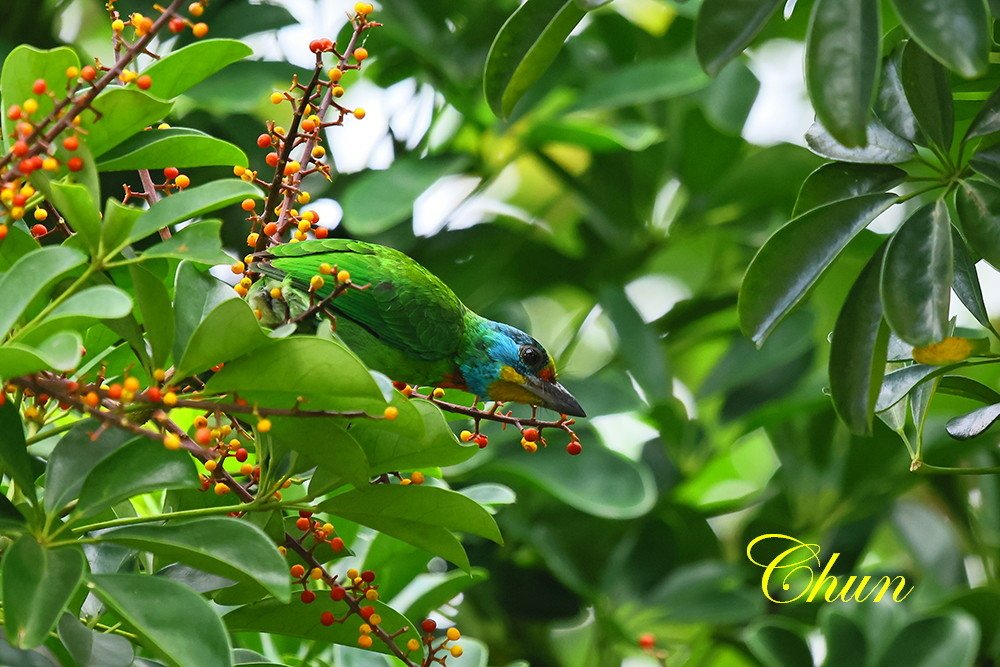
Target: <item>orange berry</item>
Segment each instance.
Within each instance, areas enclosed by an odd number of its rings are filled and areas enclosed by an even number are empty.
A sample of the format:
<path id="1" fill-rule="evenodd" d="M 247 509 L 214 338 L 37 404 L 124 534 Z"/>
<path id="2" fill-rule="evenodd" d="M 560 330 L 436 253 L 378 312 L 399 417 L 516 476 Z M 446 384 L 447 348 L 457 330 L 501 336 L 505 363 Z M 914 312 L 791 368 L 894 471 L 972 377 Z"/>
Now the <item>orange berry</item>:
<path id="1" fill-rule="evenodd" d="M 214 492 L 218 495 L 224 495 L 230 492 L 230 489 L 228 485 L 222 482 L 218 482 L 214 488 Z"/>
<path id="2" fill-rule="evenodd" d="M 255 207 L 255 203 L 253 199 L 247 199 L 241 201 L 241 208 L 245 211 L 249 212 L 253 211 Z M 239 272 L 242 273 L 242 271 Z"/>
<path id="3" fill-rule="evenodd" d="M 151 87 L 152 83 L 152 78 L 148 75 L 140 75 L 136 80 L 136 86 L 143 90 L 147 90 Z"/>
<path id="4" fill-rule="evenodd" d="M 201 38 L 208 34 L 209 28 L 206 23 L 197 23 L 192 27 L 192 31 L 193 35 L 197 38 Z"/>
<path id="5" fill-rule="evenodd" d="M 199 17 L 204 13 L 204 5 L 201 4 L 201 2 L 193 2 L 188 7 L 188 11 L 192 16 Z"/>
<path id="6" fill-rule="evenodd" d="M 83 80 L 87 82 L 91 82 L 95 80 L 97 76 L 97 71 L 95 67 L 88 65 L 81 68 L 80 76 Z"/>
<path id="7" fill-rule="evenodd" d="M 184 189 L 190 185 L 190 178 L 184 174 L 180 174 L 173 180 L 179 189 Z"/>
<path id="8" fill-rule="evenodd" d="M 371 647 L 373 643 L 372 636 L 365 634 L 359 636 L 358 641 L 358 645 L 363 648 L 367 649 Z"/>
<path id="9" fill-rule="evenodd" d="M 360 47 L 355 49 L 353 53 L 354 57 L 357 62 L 360 62 L 368 58 L 369 55 L 367 49 Z"/>

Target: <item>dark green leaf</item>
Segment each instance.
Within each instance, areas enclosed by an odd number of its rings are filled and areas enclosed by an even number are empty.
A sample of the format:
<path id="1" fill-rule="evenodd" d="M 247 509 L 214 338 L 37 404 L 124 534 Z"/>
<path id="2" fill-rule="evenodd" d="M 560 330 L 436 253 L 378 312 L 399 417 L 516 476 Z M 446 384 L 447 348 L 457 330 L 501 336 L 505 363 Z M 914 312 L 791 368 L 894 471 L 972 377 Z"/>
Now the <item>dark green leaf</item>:
<path id="1" fill-rule="evenodd" d="M 203 598 L 184 585 L 160 577 L 132 574 L 103 574 L 90 576 L 93 590 L 99 598 L 121 618 L 125 625 L 137 632 L 144 643 L 174 664 L 190 667 L 228 667 L 231 663 L 231 651 L 228 636 L 220 618 Z"/>
<path id="2" fill-rule="evenodd" d="M 611 71 L 595 73 L 589 80 L 588 86 L 581 92 L 579 101 L 572 107 L 572 111 L 616 108 L 639 105 L 689 94 L 705 88 L 711 81 L 700 68 L 696 60 L 688 53 L 670 58 L 658 60 L 646 60 Z"/>
<path id="3" fill-rule="evenodd" d="M 919 129 L 916 119 L 907 99 L 902 83 L 900 70 L 901 48 L 897 48 L 894 52 L 884 59 L 876 105 L 876 114 L 887 129 L 896 135 L 912 142 L 918 140 L 920 136 Z"/>
<path id="4" fill-rule="evenodd" d="M 1000 184 L 1000 146 L 994 146 L 977 151 L 971 158 L 969 164 L 976 171 L 990 180 L 995 184 Z"/>
<path id="5" fill-rule="evenodd" d="M 738 307 L 743 331 L 760 345 L 781 319 L 797 305 L 854 236 L 894 203 L 895 196 L 888 194 L 871 194 L 829 204 L 809 211 L 791 221 L 775 233 L 760 250 L 751 263 L 741 287 Z"/>
<path id="6" fill-rule="evenodd" d="M 949 151 L 953 139 L 954 125 L 954 111 L 950 84 L 946 69 L 927 54 L 917 43 L 910 40 L 903 49 L 901 63 L 901 79 L 906 98 L 920 128 L 926 137 L 945 152 Z"/>
<path id="7" fill-rule="evenodd" d="M 876 407 L 876 412 L 881 412 L 893 406 L 906 396 L 913 389 L 922 383 L 967 365 L 964 363 L 941 366 L 933 366 L 921 364 L 915 364 L 887 373 L 883 381 Z"/>
<path id="8" fill-rule="evenodd" d="M 946 336 L 951 292 L 953 280 L 953 254 L 951 230 L 947 208 L 941 200 L 923 207 L 911 215 L 900 227 L 889 242 L 882 271 L 882 301 L 886 319 L 892 329 L 900 338 L 914 346 L 920 346 L 941 340 Z"/>
<path id="9" fill-rule="evenodd" d="M 98 166 L 101 171 L 121 171 L 141 169 L 162 169 L 168 167 L 184 168 L 221 165 L 236 165 L 247 167 L 247 157 L 239 147 L 196 130 L 184 128 L 171 128 L 139 133 L 102 156 Z"/>
<path id="10" fill-rule="evenodd" d="M 809 94 L 821 123 L 841 145 L 852 147 L 863 146 L 867 138 L 866 128 L 870 115 L 870 108 L 875 94 L 880 52 L 880 18 L 877 0 L 817 0 L 814 6 L 806 49 L 806 77 Z"/>
<path id="11" fill-rule="evenodd" d="M 530 86 L 536 82 L 554 61 L 566 39 L 585 14 L 572 0 L 527 0 L 511 15 L 498 32 L 488 52 L 483 78 L 485 96 L 493 112 L 499 117 L 507 117 Z"/>
<path id="12" fill-rule="evenodd" d="M 745 631 L 744 640 L 752 653 L 766 667 L 813 667 L 813 662 L 809 648 L 801 634 L 791 628 L 789 624 L 766 620 L 752 626 Z"/>
<path id="13" fill-rule="evenodd" d="M 782 5 L 781 0 L 705 0 L 701 6 L 696 24 L 695 43 L 698 58 L 707 73 L 714 76 L 720 72 L 724 65 L 743 51 Z"/>
<path id="14" fill-rule="evenodd" d="M 101 223 L 99 211 L 96 203 L 85 186 L 75 184 L 54 182 L 49 186 L 51 202 L 58 210 L 71 228 L 81 237 L 91 253 L 95 253 L 98 249 L 101 232 L 100 227 Z"/>
<path id="15" fill-rule="evenodd" d="M 970 667 L 974 664 L 979 643 L 980 631 L 975 621 L 970 616 L 954 614 L 947 616 L 941 616 L 921 619 L 910 623 L 897 634 L 882 656 L 879 667 L 889 667 L 902 664 L 914 667 L 938 667 L 945 664 L 951 667 Z"/>
<path id="16" fill-rule="evenodd" d="M 183 261 L 177 268 L 174 287 L 175 301 L 174 305 L 175 331 L 173 350 L 175 361 L 179 360 L 189 346 L 189 342 L 194 332 L 209 313 L 226 301 L 237 299 L 236 295 L 229 286 L 207 273 L 198 270 L 197 266 Z"/>
<path id="17" fill-rule="evenodd" d="M 85 560 L 82 552 L 77 548 L 48 549 L 40 545 L 32 535 L 22 535 L 4 554 L 2 562 L 2 582 L 4 614 L 4 623 L 9 641 L 15 646 L 21 648 L 33 648 L 43 643 L 55 625 L 67 604 L 74 595 L 84 574 Z"/>
<path id="18" fill-rule="evenodd" d="M 135 435 L 122 429 L 110 429 L 100 430 L 100 425 L 97 421 L 88 419 L 78 422 L 59 440 L 48 459 L 45 476 L 45 510 L 50 513 L 57 512 L 68 503 L 77 498 L 84 480 L 95 466 L 126 443 L 136 439 Z"/>
<path id="19" fill-rule="evenodd" d="M 238 581 L 258 583 L 276 598 L 287 602 L 290 597 L 290 582 L 286 563 L 269 537 L 259 528 L 246 521 L 219 517 L 213 517 L 160 525 L 139 525 L 122 527 L 101 534 L 100 539 L 151 552 L 168 560 L 182 562 L 205 572 L 216 574 Z"/>
<path id="20" fill-rule="evenodd" d="M 1000 393 L 980 382 L 967 377 L 946 375 L 938 382 L 938 392 L 941 393 L 973 399 L 987 404 L 1000 403 Z"/>
<path id="21" fill-rule="evenodd" d="M 822 623 L 822 630 L 826 640 L 827 656 L 823 663 L 824 667 L 837 667 L 841 665 L 861 665 L 866 664 L 866 640 L 860 629 L 852 619 L 832 607 L 832 613 L 827 614 Z"/>
<path id="22" fill-rule="evenodd" d="M 946 430 L 951 437 L 960 440 L 966 440 L 978 436 L 992 426 L 1000 417 L 1000 403 L 981 408 L 949 420 L 946 425 Z"/>
<path id="23" fill-rule="evenodd" d="M 760 91 L 760 82 L 754 73 L 742 61 L 732 61 L 722 69 L 716 77 L 702 93 L 702 108 L 707 119 L 715 126 L 724 132 L 734 135 L 740 135 Z"/>
<path id="24" fill-rule="evenodd" d="M 233 261 L 231 257 L 222 251 L 222 243 L 219 235 L 222 223 L 220 220 L 206 220 L 186 226 L 169 238 L 149 248 L 142 253 L 142 258 L 167 257 L 186 260 L 193 263 L 209 265 L 227 264 Z"/>
<path id="25" fill-rule="evenodd" d="M 0 407 L 0 464 L 2 464 L 4 473 L 13 479 L 20 491 L 29 499 L 32 504 L 36 504 L 35 475 L 32 470 L 31 459 L 27 452 L 23 426 L 18 409 L 12 402 L 8 401 Z"/>
<path id="26" fill-rule="evenodd" d="M 60 639 L 75 661 L 82 667 L 130 667 L 134 661 L 134 650 L 129 640 L 122 636 L 89 629 L 79 620 L 67 612 L 59 619 L 58 630 Z"/>
<path id="27" fill-rule="evenodd" d="M 965 240 L 953 226 L 952 231 L 953 244 L 954 276 L 953 290 L 963 304 L 984 328 L 998 335 L 991 321 L 984 299 L 974 259 L 970 256 Z"/>
<path id="28" fill-rule="evenodd" d="M 275 460 L 279 460 L 287 452 L 295 452 L 305 457 L 310 465 L 329 471 L 328 482 L 335 478 L 351 484 L 358 488 L 363 488 L 369 483 L 371 476 L 365 451 L 370 443 L 366 438 L 364 448 L 356 441 L 354 428 L 350 433 L 342 427 L 343 420 L 308 418 L 275 418 L 269 435 Z"/>
<path id="29" fill-rule="evenodd" d="M 849 199 L 868 194 L 885 192 L 904 181 L 907 172 L 892 166 L 885 165 L 859 164 L 840 162 L 826 163 L 812 172 L 802 185 L 797 198 L 793 212 L 794 218 L 809 210 L 840 200 Z"/>
<path id="30" fill-rule="evenodd" d="M 884 244 L 867 264 L 849 293 L 839 315 L 832 335 L 829 366 L 831 397 L 838 414 L 854 434 L 867 435 L 871 433 L 874 410 L 884 371 L 889 330 L 884 323 L 879 289 L 882 262 L 885 250 Z"/>
<path id="31" fill-rule="evenodd" d="M 91 106 L 99 115 L 100 120 L 92 113 L 82 114 L 83 143 L 87 146 L 94 158 L 99 158 L 105 153 L 128 138 L 167 116 L 172 108 L 172 104 L 153 97 L 147 93 L 131 88 L 111 87 L 96 97 Z"/>
<path id="32" fill-rule="evenodd" d="M 226 39 L 207 39 L 185 46 L 156 61 L 143 72 L 152 78 L 150 93 L 162 99 L 169 99 L 173 98 L 229 65 L 253 54 L 252 49 L 241 41 Z"/>
<path id="33" fill-rule="evenodd" d="M 964 142 L 977 137 L 984 136 L 1000 131 L 1000 88 L 989 97 L 975 117 L 969 127 L 965 135 Z"/>
<path id="34" fill-rule="evenodd" d="M 150 346 L 154 367 L 165 368 L 173 344 L 175 332 L 175 321 L 173 307 L 166 287 L 160 278 L 144 267 L 134 264 L 128 267 L 134 288 L 136 304 L 141 315 L 146 337 Z"/>
<path id="35" fill-rule="evenodd" d="M 33 251 L 18 259 L 8 271 L 0 277 L 0 339 L 6 336 L 34 299 L 63 274 L 83 264 L 86 258 L 81 252 L 66 247 L 50 246 Z"/>
<path id="36" fill-rule="evenodd" d="M 200 186 L 192 187 L 160 201 L 140 217 L 128 239 L 130 243 L 141 239 L 163 228 L 239 202 L 246 198 L 261 199 L 261 192 L 257 187 L 241 180 L 228 179 L 210 182 Z"/>
<path id="37" fill-rule="evenodd" d="M 987 69 L 989 50 L 989 24 L 985 4 L 980 0 L 893 0 L 893 5 L 901 21 L 908 31 L 921 46 L 950 69 L 967 78 L 982 75 Z"/>
<path id="38" fill-rule="evenodd" d="M 916 153 L 912 143 L 898 136 L 877 121 L 872 121 L 868 126 L 864 148 L 852 148 L 841 145 L 819 123 L 814 123 L 807 132 L 806 141 L 810 149 L 817 154 L 830 159 L 858 163 L 883 164 L 893 164 L 905 162 L 913 158 Z"/>

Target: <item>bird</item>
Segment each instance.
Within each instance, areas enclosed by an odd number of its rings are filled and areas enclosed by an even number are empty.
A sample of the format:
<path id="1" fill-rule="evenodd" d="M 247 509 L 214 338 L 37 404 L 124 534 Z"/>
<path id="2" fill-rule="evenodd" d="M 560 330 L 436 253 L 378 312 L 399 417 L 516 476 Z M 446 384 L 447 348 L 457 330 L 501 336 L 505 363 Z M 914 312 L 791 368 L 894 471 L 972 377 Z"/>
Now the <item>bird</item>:
<path id="1" fill-rule="evenodd" d="M 474 394 L 479 399 L 541 406 L 567 416 L 586 417 L 577 399 L 558 381 L 554 361 L 542 345 L 528 334 L 508 324 L 487 319 L 468 309 L 448 286 L 419 263 L 395 248 L 357 240 L 328 238 L 281 244 L 254 255 L 249 269 L 273 280 L 270 284 L 261 279 L 254 285 L 265 285 L 247 297 L 261 313 L 287 312 L 290 289 L 297 297 L 298 303 L 308 305 L 311 290 L 313 303 L 331 296 L 338 281 L 325 279 L 321 288 L 315 277 L 332 268 L 349 272 L 351 282 L 366 289 L 346 289 L 323 305 L 335 316 L 335 333 L 370 368 L 409 385 L 459 389 Z M 274 281 L 280 281 L 278 290 L 272 295 Z M 284 317 L 269 323 L 279 324 Z"/>

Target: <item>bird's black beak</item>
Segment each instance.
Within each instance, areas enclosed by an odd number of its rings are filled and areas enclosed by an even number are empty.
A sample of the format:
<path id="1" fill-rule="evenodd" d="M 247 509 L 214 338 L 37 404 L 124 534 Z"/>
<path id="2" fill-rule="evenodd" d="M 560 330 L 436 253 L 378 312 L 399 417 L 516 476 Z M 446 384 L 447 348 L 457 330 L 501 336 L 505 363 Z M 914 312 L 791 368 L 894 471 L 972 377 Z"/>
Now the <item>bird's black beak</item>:
<path id="1" fill-rule="evenodd" d="M 525 386 L 532 393 L 540 399 L 539 405 L 565 415 L 581 417 L 586 417 L 586 413 L 572 394 L 567 391 L 559 382 L 550 382 L 541 378 L 529 377 Z"/>

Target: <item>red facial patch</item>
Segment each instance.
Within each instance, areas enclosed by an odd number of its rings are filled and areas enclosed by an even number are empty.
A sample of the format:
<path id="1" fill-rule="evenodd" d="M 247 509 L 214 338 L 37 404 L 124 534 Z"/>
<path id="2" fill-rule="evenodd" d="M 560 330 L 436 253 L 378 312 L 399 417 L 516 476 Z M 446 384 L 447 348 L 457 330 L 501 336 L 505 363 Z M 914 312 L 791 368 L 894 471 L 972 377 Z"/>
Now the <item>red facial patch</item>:
<path id="1" fill-rule="evenodd" d="M 549 382 L 555 382 L 555 371 L 554 366 L 550 365 L 540 371 L 539 376 L 543 379 Z"/>

